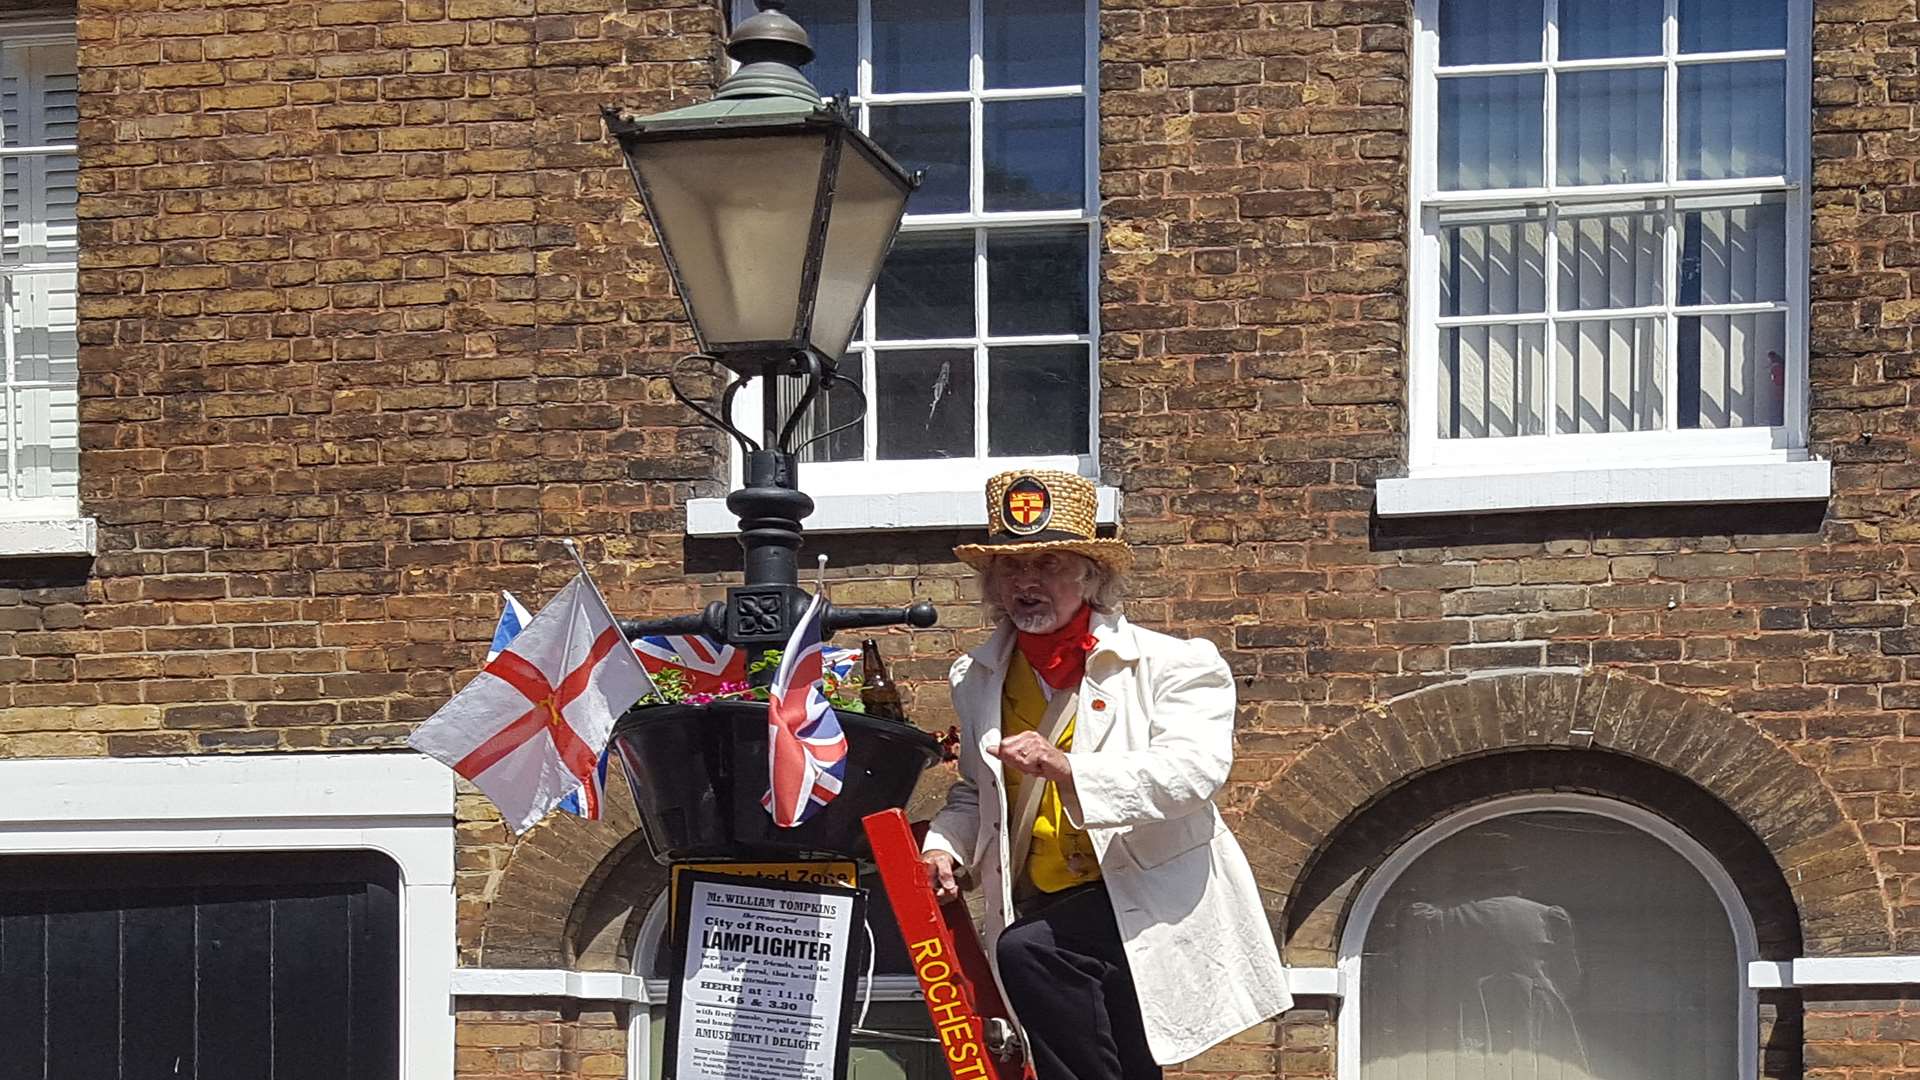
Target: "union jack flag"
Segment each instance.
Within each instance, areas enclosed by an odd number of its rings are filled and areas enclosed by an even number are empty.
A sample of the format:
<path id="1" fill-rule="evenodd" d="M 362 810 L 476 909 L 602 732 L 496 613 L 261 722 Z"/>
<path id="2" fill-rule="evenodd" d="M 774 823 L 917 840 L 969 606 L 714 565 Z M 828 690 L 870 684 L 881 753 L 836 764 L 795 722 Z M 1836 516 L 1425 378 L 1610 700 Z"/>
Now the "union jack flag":
<path id="1" fill-rule="evenodd" d="M 844 683 L 859 673 L 863 652 L 857 648 L 844 648 L 826 647 L 823 653 L 823 662 L 825 673 L 838 683 Z"/>
<path id="2" fill-rule="evenodd" d="M 762 802 L 778 827 L 791 828 L 803 823 L 840 793 L 846 771 L 847 741 L 837 716 L 821 689 L 826 649 L 821 640 L 824 605 L 817 595 L 783 650 L 782 662 L 769 691 L 769 761 L 770 787 Z"/>
<path id="3" fill-rule="evenodd" d="M 687 691 L 694 693 L 719 693 L 723 684 L 746 682 L 746 654 L 732 645 L 720 645 L 701 635 L 644 636 L 631 642 L 636 654 L 651 676 L 670 666 L 685 672 Z"/>
<path id="4" fill-rule="evenodd" d="M 559 803 L 557 808 L 587 820 L 601 820 L 603 815 L 603 804 L 606 781 L 612 749 L 611 744 L 599 757 L 596 768 L 588 775 L 583 784 Z"/>

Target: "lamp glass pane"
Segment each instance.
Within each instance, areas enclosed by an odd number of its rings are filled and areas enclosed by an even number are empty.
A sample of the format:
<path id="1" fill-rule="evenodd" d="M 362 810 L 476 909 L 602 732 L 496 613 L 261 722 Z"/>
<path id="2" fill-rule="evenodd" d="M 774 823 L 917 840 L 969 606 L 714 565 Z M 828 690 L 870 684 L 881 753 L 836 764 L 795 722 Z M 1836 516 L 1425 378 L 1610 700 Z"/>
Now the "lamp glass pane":
<path id="1" fill-rule="evenodd" d="M 702 339 L 710 349 L 751 342 L 786 342 L 792 339 L 826 136 L 819 132 L 737 138 L 706 138 L 638 143 L 631 149 L 665 248 L 675 261 L 679 284 Z"/>
<path id="2" fill-rule="evenodd" d="M 843 145 L 838 170 L 837 187 L 826 234 L 810 342 L 823 356 L 839 356 L 845 349 L 902 216 L 907 199 L 906 186 L 848 139 Z"/>

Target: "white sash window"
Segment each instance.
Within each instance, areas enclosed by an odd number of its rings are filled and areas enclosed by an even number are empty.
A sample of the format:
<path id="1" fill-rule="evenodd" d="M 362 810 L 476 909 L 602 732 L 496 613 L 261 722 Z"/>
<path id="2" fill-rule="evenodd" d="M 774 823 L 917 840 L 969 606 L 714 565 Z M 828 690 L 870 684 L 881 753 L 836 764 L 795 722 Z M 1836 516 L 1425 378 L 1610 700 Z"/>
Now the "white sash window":
<path id="1" fill-rule="evenodd" d="M 863 129 L 905 167 L 925 174 L 841 368 L 868 396 L 864 421 L 806 448 L 802 485 L 812 495 L 951 493 L 967 516 L 978 517 L 980 483 L 993 472 L 1025 466 L 1097 475 L 1097 17 L 1094 0 L 792 0 L 785 9 L 808 31 L 817 57 L 804 71 L 825 98 L 846 93 Z M 857 398 L 841 387 L 802 424 L 804 434 L 824 433 L 857 415 Z M 760 396 L 742 393 L 736 411 L 743 430 L 759 431 Z M 735 21 L 753 14 L 753 3 L 734 0 Z"/>
<path id="2" fill-rule="evenodd" d="M 1803 461 L 1807 443 L 1809 76 L 1807 0 L 1417 0 L 1416 45 L 1410 450 L 1413 477 L 1542 471 L 1605 464 L 1642 466 Z"/>
<path id="3" fill-rule="evenodd" d="M 0 26 L 0 349 L 0 518 L 74 518 L 78 512 L 78 439 L 76 301 L 77 83 L 74 40 L 70 29 L 51 33 L 41 26 Z"/>

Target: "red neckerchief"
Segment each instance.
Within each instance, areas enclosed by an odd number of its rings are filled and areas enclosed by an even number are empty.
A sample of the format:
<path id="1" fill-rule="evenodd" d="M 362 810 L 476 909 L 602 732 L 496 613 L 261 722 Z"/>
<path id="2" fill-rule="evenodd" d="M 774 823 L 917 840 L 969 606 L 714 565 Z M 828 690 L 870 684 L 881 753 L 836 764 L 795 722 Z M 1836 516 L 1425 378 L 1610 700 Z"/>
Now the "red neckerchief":
<path id="1" fill-rule="evenodd" d="M 1084 603 L 1075 615 L 1064 625 L 1053 632 L 1041 634 L 1018 632 L 1016 640 L 1019 649 L 1035 672 L 1052 688 L 1058 690 L 1078 685 L 1084 674 L 1086 659 L 1096 640 L 1089 633 L 1092 609 Z"/>

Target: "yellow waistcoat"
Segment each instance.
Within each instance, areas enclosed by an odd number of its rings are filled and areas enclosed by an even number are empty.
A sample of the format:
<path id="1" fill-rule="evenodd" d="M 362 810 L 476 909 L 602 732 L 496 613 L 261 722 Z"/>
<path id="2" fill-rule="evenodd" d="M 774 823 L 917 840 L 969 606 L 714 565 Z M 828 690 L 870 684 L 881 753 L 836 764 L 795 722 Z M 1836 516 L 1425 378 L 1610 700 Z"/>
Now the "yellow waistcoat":
<path id="1" fill-rule="evenodd" d="M 1023 874 L 1040 892 L 1054 892 L 1101 878 L 1098 861 L 1086 832 L 1068 823 L 1055 783 L 1047 781 L 1036 815 L 1032 840 Z M 1049 703 L 1037 674 L 1017 648 L 1013 652 L 1002 695 L 1002 737 L 1039 729 Z M 1005 772 L 1008 807 L 1018 806 L 1020 785 L 1030 778 L 1009 767 Z M 1069 719 L 1055 744 L 1064 752 L 1071 749 L 1074 725 Z"/>

